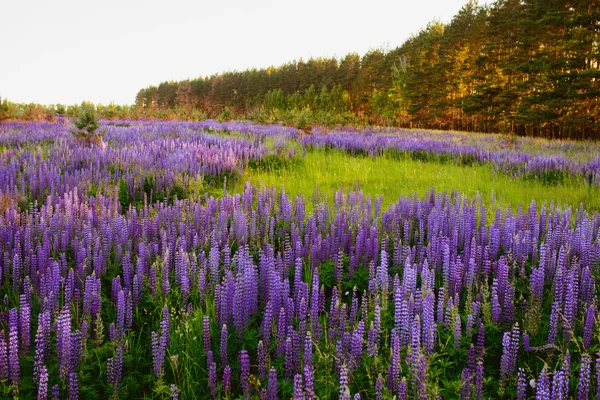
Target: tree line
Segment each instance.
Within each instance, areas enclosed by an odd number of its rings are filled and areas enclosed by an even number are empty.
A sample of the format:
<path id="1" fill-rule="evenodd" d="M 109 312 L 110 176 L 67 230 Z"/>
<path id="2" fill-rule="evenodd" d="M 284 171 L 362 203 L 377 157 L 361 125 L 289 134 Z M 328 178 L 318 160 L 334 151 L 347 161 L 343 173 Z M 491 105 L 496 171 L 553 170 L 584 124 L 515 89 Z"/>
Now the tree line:
<path id="1" fill-rule="evenodd" d="M 479 5 L 474 1 L 467 2 L 448 24 L 433 22 L 398 47 L 390 50 L 374 49 L 361 56 L 351 53 L 342 58 L 317 58 L 293 61 L 277 67 L 228 72 L 177 82 L 166 82 L 140 90 L 136 97 L 136 106 L 147 112 L 159 113 L 177 109 L 179 113 L 196 112 L 211 117 L 242 117 L 261 120 L 297 118 L 329 123 L 381 124 L 417 128 L 430 128 L 490 132 L 512 132 L 520 135 L 579 139 L 600 137 L 600 2 L 596 0 L 499 0 L 489 5 Z"/>

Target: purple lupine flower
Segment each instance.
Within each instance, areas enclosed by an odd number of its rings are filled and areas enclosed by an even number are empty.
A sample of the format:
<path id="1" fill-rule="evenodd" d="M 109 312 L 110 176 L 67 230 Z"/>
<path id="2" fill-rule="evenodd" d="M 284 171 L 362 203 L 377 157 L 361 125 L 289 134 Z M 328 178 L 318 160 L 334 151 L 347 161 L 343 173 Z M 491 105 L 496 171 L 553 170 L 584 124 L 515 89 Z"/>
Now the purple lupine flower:
<path id="1" fill-rule="evenodd" d="M 123 350 L 121 346 L 116 349 L 116 353 L 114 358 L 109 358 L 107 362 L 107 378 L 108 382 L 113 388 L 113 396 L 117 397 L 119 392 L 122 374 Z"/>
<path id="2" fill-rule="evenodd" d="M 507 378 L 513 373 L 516 366 L 518 349 L 519 347 L 520 331 L 517 323 L 516 322 L 511 332 L 505 332 L 502 341 L 503 347 L 503 351 L 501 359 L 501 380 L 504 384 Z"/>
<path id="3" fill-rule="evenodd" d="M 62 311 L 57 320 L 57 332 L 56 349 L 59 356 L 60 374 L 61 379 L 63 378 L 67 378 L 70 371 L 70 366 L 71 362 L 70 358 L 71 336 L 71 316 L 68 307 L 63 307 Z"/>
<path id="4" fill-rule="evenodd" d="M 517 400 L 526 400 L 527 398 L 526 394 L 527 384 L 525 376 L 525 372 L 523 368 L 519 368 L 517 374 Z"/>
<path id="5" fill-rule="evenodd" d="M 240 371 L 243 394 L 244 398 L 250 398 L 251 393 L 250 392 L 251 389 L 249 380 L 250 374 L 250 361 L 249 356 L 246 350 L 241 350 L 240 355 Z"/>
<path id="6" fill-rule="evenodd" d="M 8 349 L 8 345 L 5 339 L 5 334 L 3 330 L 0 333 L 0 382 L 5 382 L 9 377 L 9 362 Z"/>
<path id="7" fill-rule="evenodd" d="M 289 336 L 285 342 L 285 372 L 286 378 L 290 379 L 293 375 L 294 367 L 294 355 L 292 342 L 292 338 L 290 337 Z"/>
<path id="8" fill-rule="evenodd" d="M 520 336 L 519 324 L 518 322 L 514 324 L 513 329 L 511 333 L 510 354 L 510 369 L 512 373 L 515 370 L 517 362 L 517 358 L 519 346 Z"/>
<path id="9" fill-rule="evenodd" d="M 166 346 L 169 346 L 170 342 L 170 315 L 168 307 L 166 303 L 163 307 L 162 314 L 163 318 L 160 324 L 161 330 L 162 330 L 161 335 L 165 337 L 166 339 Z"/>
<path id="10" fill-rule="evenodd" d="M 46 400 L 48 395 L 48 371 L 47 369 L 43 364 L 40 368 L 39 376 L 38 391 L 38 400 Z"/>
<path id="11" fill-rule="evenodd" d="M 85 344 L 86 344 L 89 337 L 89 325 L 87 320 L 83 320 L 80 326 L 81 340 L 82 352 L 81 350 L 82 356 L 86 355 L 84 354 L 84 350 Z"/>
<path id="12" fill-rule="evenodd" d="M 460 315 L 457 314 L 455 318 L 454 325 L 454 348 L 456 349 L 460 347 L 461 339 L 461 320 Z"/>
<path id="13" fill-rule="evenodd" d="M 10 379 L 13 386 L 18 387 L 20 376 L 19 351 L 18 324 L 18 313 L 17 308 L 12 308 L 9 313 L 9 339 L 8 346 Z"/>
<path id="14" fill-rule="evenodd" d="M 436 337 L 436 328 L 434 318 L 435 297 L 432 292 L 429 292 L 426 297 L 424 302 L 423 309 L 423 331 L 422 333 L 423 337 L 422 341 L 425 348 L 426 354 L 433 354 Z"/>
<path id="15" fill-rule="evenodd" d="M 271 367 L 269 372 L 268 389 L 268 395 L 267 400 L 277 400 L 278 396 L 277 397 L 278 392 L 277 387 L 277 374 L 275 368 Z"/>
<path id="16" fill-rule="evenodd" d="M 504 332 L 502 343 L 503 348 L 503 352 L 501 358 L 500 372 L 501 376 L 501 380 L 502 386 L 506 380 L 509 376 L 511 372 L 511 362 L 510 358 L 511 350 L 511 337 L 510 332 Z"/>
<path id="17" fill-rule="evenodd" d="M 354 369 L 360 367 L 360 362 L 362 358 L 363 348 L 364 326 L 364 321 L 361 320 L 353 333 L 351 333 L 350 346 L 351 360 L 351 368 Z"/>
<path id="18" fill-rule="evenodd" d="M 559 315 L 559 305 L 557 301 L 554 301 L 552 307 L 550 317 L 548 335 L 548 344 L 555 344 L 558 327 Z"/>
<path id="19" fill-rule="evenodd" d="M 227 365 L 228 363 L 227 347 L 228 341 L 228 328 L 226 324 L 225 323 L 222 327 L 221 333 L 220 346 L 220 353 L 221 365 Z"/>
<path id="20" fill-rule="evenodd" d="M 591 357 L 587 353 L 583 353 L 580 368 L 578 388 L 577 395 L 578 400 L 582 400 L 589 399 L 590 379 L 590 373 Z"/>
<path id="21" fill-rule="evenodd" d="M 469 314 L 467 315 L 466 330 L 466 335 L 469 337 L 473 336 L 472 335 L 472 329 L 474 322 L 473 318 L 473 314 Z"/>
<path id="22" fill-rule="evenodd" d="M 24 294 L 20 296 L 20 315 L 19 319 L 20 327 L 20 331 L 21 353 L 27 353 L 30 347 L 30 330 L 31 308 Z"/>
<path id="23" fill-rule="evenodd" d="M 261 332 L 264 343 L 267 348 L 271 347 L 270 346 L 271 334 L 273 315 L 272 310 L 272 302 L 268 300 L 265 310 L 261 327 Z"/>
<path id="24" fill-rule="evenodd" d="M 597 305 L 593 304 L 588 307 L 586 314 L 584 325 L 583 338 L 583 345 L 587 350 L 590 346 L 592 338 L 595 321 L 596 307 Z"/>
<path id="25" fill-rule="evenodd" d="M 420 361 L 421 357 L 420 344 L 420 320 L 419 315 L 416 315 L 414 321 L 412 325 L 412 333 L 410 351 L 410 357 L 411 358 L 407 357 L 407 363 L 409 363 L 411 374 L 411 383 L 413 387 L 418 388 L 419 386 L 419 373 L 421 366 Z"/>
<path id="26" fill-rule="evenodd" d="M 372 321 L 371 324 L 367 333 L 367 355 L 370 356 L 377 356 L 378 350 L 377 352 L 377 347 L 375 341 L 375 330 L 373 326 L 373 325 Z"/>
<path id="27" fill-rule="evenodd" d="M 471 373 L 469 369 L 468 368 L 464 368 L 462 372 L 462 377 L 461 400 L 470 400 L 471 396 Z"/>
<path id="28" fill-rule="evenodd" d="M 428 399 L 427 388 L 427 380 L 428 376 L 427 371 L 427 360 L 424 354 L 420 356 L 419 362 L 419 366 L 417 371 L 417 375 L 416 386 L 419 399 L 424 400 Z"/>
<path id="29" fill-rule="evenodd" d="M 378 375 L 375 386 L 375 399 L 378 400 L 382 400 L 383 398 L 383 388 L 384 384 L 383 379 L 381 375 Z"/>
<path id="30" fill-rule="evenodd" d="M 312 353 L 312 338 L 309 330 L 306 335 L 304 346 L 304 382 L 306 397 L 307 400 L 315 399 L 314 386 L 313 370 Z"/>
<path id="31" fill-rule="evenodd" d="M 391 356 L 390 375 L 391 381 L 388 386 L 389 390 L 391 391 L 395 390 L 400 379 L 401 367 L 400 365 L 401 361 L 401 342 L 399 337 L 395 328 L 393 328 L 391 334 Z M 407 356 L 407 362 L 409 361 Z"/>
<path id="32" fill-rule="evenodd" d="M 258 369 L 259 379 L 263 381 L 266 377 L 266 369 L 265 360 L 266 358 L 264 346 L 262 340 L 258 343 L 257 353 L 258 361 Z"/>
<path id="33" fill-rule="evenodd" d="M 523 336 L 523 344 L 525 351 L 529 352 L 533 350 L 530 344 L 530 338 L 528 333 L 524 331 Z"/>
<path id="34" fill-rule="evenodd" d="M 78 328 L 76 331 L 72 333 L 71 337 L 71 341 L 69 349 L 69 355 L 70 359 L 69 366 L 69 371 L 74 371 L 79 363 L 80 359 L 84 356 L 84 352 L 81 332 Z"/>
<path id="35" fill-rule="evenodd" d="M 399 382 L 398 387 L 398 391 L 397 389 L 398 395 L 398 400 L 406 400 L 407 396 L 407 383 L 405 378 L 403 377 Z"/>
<path id="36" fill-rule="evenodd" d="M 75 372 L 71 372 L 68 376 L 69 400 L 78 400 L 79 396 L 78 380 L 77 375 Z"/>
<path id="37" fill-rule="evenodd" d="M 230 365 L 226 365 L 223 372 L 223 389 L 225 393 L 225 397 L 229 397 L 229 395 L 231 391 L 231 373 L 232 373 Z"/>
<path id="38" fill-rule="evenodd" d="M 536 400 L 550 400 L 551 398 L 550 382 L 548 374 L 547 367 L 545 366 L 540 374 L 536 383 Z"/>
<path id="39" fill-rule="evenodd" d="M 52 400 L 60 400 L 60 386 L 57 384 L 52 387 Z"/>
<path id="40" fill-rule="evenodd" d="M 152 331 L 151 335 L 152 339 L 152 350 L 153 368 L 155 376 L 159 378 L 163 375 L 164 371 L 164 359 L 166 350 L 165 345 L 166 342 L 161 335 L 160 337 L 156 332 Z"/>
<path id="41" fill-rule="evenodd" d="M 568 397 L 569 392 L 570 380 L 570 374 L 571 376 L 570 368 L 570 364 L 571 358 L 569 350 L 567 350 L 563 358 L 563 362 L 562 364 L 561 369 L 563 373 L 563 385 L 562 390 L 563 396 Z"/>
<path id="42" fill-rule="evenodd" d="M 209 388 L 212 398 L 216 398 L 218 397 L 217 376 L 217 367 L 215 362 L 211 362 L 209 366 Z"/>
<path id="43" fill-rule="evenodd" d="M 133 280 L 133 295 L 132 293 L 133 298 L 132 298 L 134 305 L 137 305 L 140 300 L 140 297 L 142 293 L 142 282 L 141 284 L 142 279 L 143 279 L 139 273 L 138 273 L 134 275 Z"/>
<path id="44" fill-rule="evenodd" d="M 339 391 L 340 395 L 340 399 L 349 400 L 350 400 L 350 393 L 348 385 L 348 369 L 345 363 L 341 365 L 340 370 L 340 386 Z"/>
<path id="45" fill-rule="evenodd" d="M 304 391 L 303 386 L 302 375 L 297 373 L 294 377 L 294 389 L 293 400 L 304 400 Z"/>
<path id="46" fill-rule="evenodd" d="M 373 322 L 375 351 L 378 349 L 381 332 L 381 312 L 380 305 L 376 304 L 374 312 L 374 318 Z"/>
<path id="47" fill-rule="evenodd" d="M 116 343 L 119 338 L 118 336 L 118 332 L 114 323 L 111 323 L 109 326 L 109 338 L 111 342 Z"/>
<path id="48" fill-rule="evenodd" d="M 173 400 L 177 400 L 179 397 L 179 389 L 175 384 L 171 384 L 169 388 L 169 397 Z"/>
<path id="49" fill-rule="evenodd" d="M 123 337 L 125 330 L 125 316 L 126 312 L 125 295 L 124 290 L 120 289 L 117 295 L 117 314 L 115 326 L 116 338 L 117 341 L 121 341 Z"/>
<path id="50" fill-rule="evenodd" d="M 453 299 L 451 296 L 448 300 L 447 305 L 445 309 L 444 322 L 444 328 L 446 331 L 451 327 L 454 322 L 453 318 L 452 317 L 453 303 Z"/>
<path id="51" fill-rule="evenodd" d="M 501 310 L 498 296 L 494 291 L 494 287 L 492 290 L 492 303 L 491 307 L 492 315 L 492 321 L 495 323 L 499 323 L 501 319 Z"/>
<path id="52" fill-rule="evenodd" d="M 468 356 L 467 368 L 468 368 L 471 375 L 474 374 L 475 370 L 476 361 L 475 356 L 475 348 L 472 343 L 471 343 L 469 347 Z"/>
<path id="53" fill-rule="evenodd" d="M 444 309 L 445 309 L 444 305 L 445 299 L 444 292 L 444 288 L 443 286 L 439 288 L 438 293 L 437 315 L 437 323 L 440 324 L 444 324 Z"/>
<path id="54" fill-rule="evenodd" d="M 482 360 L 479 360 L 475 368 L 475 376 L 474 399 L 479 400 L 483 399 L 484 389 L 484 368 Z"/>
<path id="55" fill-rule="evenodd" d="M 553 374 L 551 397 L 552 399 L 561 400 L 565 397 L 564 389 L 565 383 L 564 379 L 565 379 L 564 373 L 562 370 L 558 370 Z"/>
<path id="56" fill-rule="evenodd" d="M 208 316 L 204 316 L 203 319 L 203 347 L 205 354 L 206 352 L 207 354 L 211 347 L 210 336 L 210 320 Z"/>
<path id="57" fill-rule="evenodd" d="M 480 324 L 477 336 L 476 353 L 477 358 L 482 359 L 483 359 L 485 348 L 485 329 L 483 323 L 480 323 Z"/>

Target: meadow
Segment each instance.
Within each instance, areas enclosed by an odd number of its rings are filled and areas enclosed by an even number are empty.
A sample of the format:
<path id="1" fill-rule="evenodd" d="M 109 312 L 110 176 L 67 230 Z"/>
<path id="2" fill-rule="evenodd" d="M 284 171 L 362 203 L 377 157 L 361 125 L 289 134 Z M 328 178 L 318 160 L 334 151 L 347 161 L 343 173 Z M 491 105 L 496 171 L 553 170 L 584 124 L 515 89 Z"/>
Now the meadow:
<path id="1" fill-rule="evenodd" d="M 29 399 L 210 398 L 235 399 L 486 399 L 490 398 L 583 399 L 600 397 L 600 331 L 596 287 L 600 265 L 600 145 L 592 142 L 548 141 L 518 137 L 412 130 L 343 128 L 303 131 L 288 127 L 235 121 L 101 121 L 102 142 L 87 145 L 74 138 L 69 119 L 56 122 L 3 122 L 0 126 L 0 367 L 0 397 Z"/>

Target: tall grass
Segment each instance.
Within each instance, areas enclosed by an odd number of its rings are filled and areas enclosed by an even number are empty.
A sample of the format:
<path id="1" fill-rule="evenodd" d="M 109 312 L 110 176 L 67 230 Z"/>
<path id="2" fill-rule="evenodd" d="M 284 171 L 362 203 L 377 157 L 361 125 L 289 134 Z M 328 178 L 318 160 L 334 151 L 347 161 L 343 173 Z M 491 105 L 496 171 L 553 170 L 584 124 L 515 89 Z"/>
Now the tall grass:
<path id="1" fill-rule="evenodd" d="M 306 153 L 301 161 L 290 163 L 263 163 L 245 171 L 243 178 L 237 181 L 235 191 L 241 191 L 247 180 L 256 185 L 273 185 L 279 189 L 283 186 L 287 194 L 310 196 L 317 189 L 331 199 L 334 191 L 341 188 L 350 189 L 359 184 L 362 190 L 373 197 L 382 196 L 384 207 L 396 201 L 399 196 L 411 196 L 415 193 L 422 195 L 432 187 L 440 191 L 458 191 L 469 197 L 479 197 L 486 205 L 509 206 L 516 210 L 519 204 L 526 206 L 532 199 L 539 205 L 552 202 L 577 208 L 582 204 L 589 211 L 600 210 L 600 188 L 588 184 L 582 179 L 573 179 L 554 184 L 546 184 L 537 180 L 511 177 L 493 170 L 490 165 L 461 165 L 436 161 L 420 161 L 407 157 L 401 158 L 353 156 L 338 150 L 315 149 Z"/>

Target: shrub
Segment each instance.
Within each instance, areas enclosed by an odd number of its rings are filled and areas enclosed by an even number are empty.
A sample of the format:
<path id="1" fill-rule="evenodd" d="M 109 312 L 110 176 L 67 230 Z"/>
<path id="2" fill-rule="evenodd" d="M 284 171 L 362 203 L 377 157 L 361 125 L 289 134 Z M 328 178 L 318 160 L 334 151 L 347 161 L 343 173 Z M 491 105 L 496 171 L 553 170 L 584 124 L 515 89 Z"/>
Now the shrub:
<path id="1" fill-rule="evenodd" d="M 95 113 L 91 110 L 85 110 L 80 112 L 78 119 L 73 121 L 74 124 L 77 129 L 75 130 L 71 130 L 71 132 L 77 141 L 87 146 L 96 145 L 101 145 L 104 131 L 96 132 L 99 126 L 98 120 L 96 118 Z"/>

